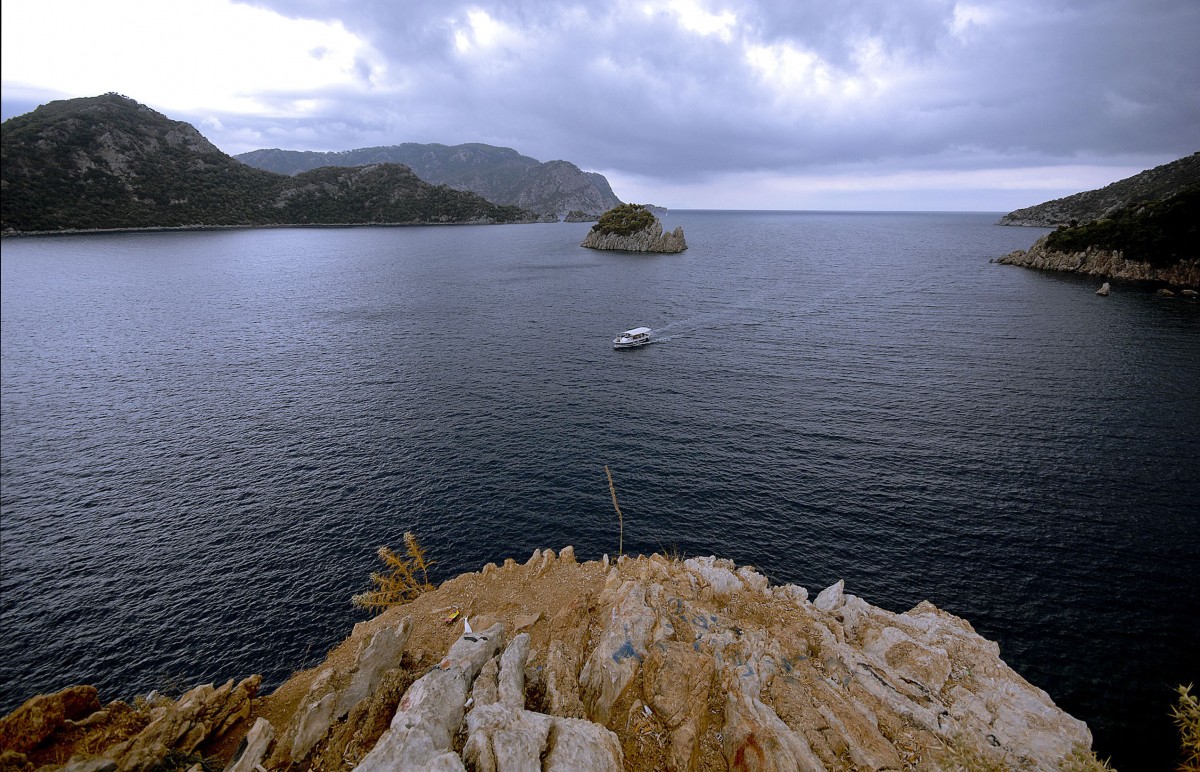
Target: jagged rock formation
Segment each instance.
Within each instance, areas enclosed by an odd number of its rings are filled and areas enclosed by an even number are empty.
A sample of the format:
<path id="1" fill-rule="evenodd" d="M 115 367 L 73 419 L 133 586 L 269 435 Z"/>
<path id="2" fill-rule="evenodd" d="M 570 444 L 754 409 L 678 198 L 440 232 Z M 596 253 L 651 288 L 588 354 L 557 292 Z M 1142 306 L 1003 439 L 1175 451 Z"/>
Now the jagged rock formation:
<path id="1" fill-rule="evenodd" d="M 634 204 L 624 204 L 603 213 L 580 246 L 592 249 L 663 253 L 677 253 L 686 250 L 687 246 L 682 227 L 678 227 L 670 233 L 664 234 L 661 222 L 646 206 Z"/>
<path id="2" fill-rule="evenodd" d="M 600 250 L 613 250 L 639 252 L 668 253 L 677 253 L 686 250 L 687 246 L 682 227 L 678 227 L 670 233 L 664 233 L 661 222 L 656 220 L 654 224 L 641 231 L 629 235 L 615 234 L 605 234 L 594 230 L 590 232 L 580 246 Z"/>
<path id="3" fill-rule="evenodd" d="M 522 566 L 511 560 L 460 576 L 412 602 L 364 623 L 317 668 L 300 673 L 247 710 L 231 696 L 243 687 L 198 687 L 118 746 L 103 747 L 104 710 L 20 735 L 16 745 L 8 728 L 25 706 L 0 723 L 0 746 L 11 769 L 53 757 L 55 741 L 74 736 L 74 762 L 52 762 L 53 770 L 144 769 L 150 748 L 169 753 L 192 747 L 228 763 L 227 769 L 490 770 L 519 769 L 586 770 L 871 770 L 989 768 L 1055 770 L 1067 759 L 1078 769 L 1096 769 L 1089 730 L 1003 663 L 997 645 L 980 637 L 967 622 L 924 602 L 901 615 L 880 609 L 834 585 L 811 600 L 802 586 L 773 586 L 755 570 L 711 557 L 672 561 L 659 555 L 578 563 L 571 548 L 538 551 Z M 97 707 L 93 694 L 75 692 L 57 715 L 88 713 Z M 242 715 L 234 736 L 247 735 L 239 749 L 205 738 Z M 209 709 L 223 690 L 225 707 Z"/>
<path id="4" fill-rule="evenodd" d="M 122 95 L 109 95 L 52 102 L 4 122 L 0 142 L 0 227 L 5 235 L 59 231 L 309 224 L 423 224 L 534 221 L 536 216 L 517 207 L 492 204 L 476 195 L 426 183 L 401 164 L 376 164 L 351 175 L 348 170 L 318 170 L 293 178 L 248 167 L 220 151 L 189 124 L 172 120 Z"/>
<path id="5" fill-rule="evenodd" d="M 436 144 L 403 143 L 398 145 L 333 152 L 291 151 L 276 149 L 256 150 L 236 156 L 239 161 L 256 168 L 292 175 L 326 166 L 348 167 L 384 163 L 398 163 L 409 167 L 424 181 L 476 194 L 496 204 L 514 206 L 533 212 L 548 220 L 561 220 L 574 211 L 582 214 L 583 220 L 594 220 L 604 211 L 621 203 L 613 193 L 607 179 L 598 173 L 584 172 L 570 162 L 558 160 L 543 163 L 509 148 L 473 143 L 451 146 Z"/>
<path id="6" fill-rule="evenodd" d="M 1051 233 L 1035 241 L 1029 250 L 1018 250 L 993 260 L 997 263 L 1046 270 L 1062 271 L 1117 280 L 1163 283 L 1179 287 L 1200 288 L 1200 259 L 1186 259 L 1167 266 L 1155 265 L 1149 262 L 1126 259 L 1121 251 L 1091 247 L 1078 251 L 1060 251 L 1052 249 L 1047 243 Z"/>
<path id="7" fill-rule="evenodd" d="M 53 695 L 35 697 L 0 721 L 0 770 L 19 770 L 48 769 L 63 769 L 73 772 L 151 772 L 161 769 L 166 758 L 181 760 L 195 754 L 200 745 L 218 742 L 248 720 L 261 679 L 257 674 L 235 684 L 232 679 L 219 688 L 209 684 L 195 687 L 175 701 L 152 693 L 136 707 L 117 701 L 101 708 L 94 687 L 75 686 Z M 270 727 L 260 724 L 246 745 L 269 742 Z"/>
<path id="8" fill-rule="evenodd" d="M 1165 200 L 1190 186 L 1200 184 L 1200 152 L 1188 156 L 1116 182 L 1097 190 L 1083 192 L 1011 212 L 1000 219 L 997 224 L 1046 227 L 1084 223 L 1103 218 L 1116 211 L 1132 204 Z"/>

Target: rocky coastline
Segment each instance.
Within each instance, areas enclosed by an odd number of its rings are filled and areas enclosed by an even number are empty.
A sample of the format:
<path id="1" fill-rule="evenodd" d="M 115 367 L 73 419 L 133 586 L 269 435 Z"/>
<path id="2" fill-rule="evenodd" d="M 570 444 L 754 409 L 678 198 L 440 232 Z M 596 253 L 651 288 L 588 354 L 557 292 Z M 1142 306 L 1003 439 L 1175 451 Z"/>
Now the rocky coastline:
<path id="1" fill-rule="evenodd" d="M 152 694 L 133 703 L 101 704 L 90 686 L 34 698 L 0 721 L 0 769 L 93 772 L 164 769 L 289 770 L 489 770 L 944 769 L 948 768 L 1097 769 L 1089 729 L 1002 662 L 997 645 L 977 634 L 969 623 L 924 601 L 905 613 L 889 612 L 847 592 L 841 581 L 811 599 L 805 587 L 772 584 L 753 568 L 713 557 L 672 559 L 657 555 L 579 562 L 570 546 L 559 552 L 538 550 L 522 565 L 511 559 L 457 577 L 410 602 L 359 624 L 319 667 L 297 673 L 270 695 L 260 695 L 258 676 L 193 689 L 174 700 Z"/>
<path id="2" fill-rule="evenodd" d="M 1091 247 L 1083 251 L 1065 252 L 1049 249 L 1046 244 L 1048 236 L 1042 236 L 1027 250 L 1018 250 L 993 260 L 994 263 L 1046 270 L 1069 272 L 1112 280 L 1155 283 L 1183 289 L 1200 289 L 1200 259 L 1185 259 L 1167 267 L 1158 267 L 1146 262 L 1125 259 L 1120 251 Z"/>

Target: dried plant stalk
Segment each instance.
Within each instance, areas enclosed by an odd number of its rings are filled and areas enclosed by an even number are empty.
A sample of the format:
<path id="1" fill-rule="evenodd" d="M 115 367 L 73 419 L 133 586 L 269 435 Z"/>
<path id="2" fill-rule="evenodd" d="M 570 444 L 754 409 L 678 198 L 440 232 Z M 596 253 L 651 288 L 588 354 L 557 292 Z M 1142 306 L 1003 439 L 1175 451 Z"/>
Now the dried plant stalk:
<path id="1" fill-rule="evenodd" d="M 1182 752 L 1182 759 L 1178 769 L 1182 772 L 1197 772 L 1200 768 L 1200 700 L 1191 694 L 1192 684 L 1185 686 L 1177 686 L 1178 703 L 1172 708 L 1171 715 L 1180 733 Z"/>
<path id="2" fill-rule="evenodd" d="M 608 481 L 609 488 L 615 510 L 618 516 L 619 524 L 619 555 L 623 555 L 623 516 L 619 506 L 611 473 L 608 466 L 604 467 Z"/>
<path id="3" fill-rule="evenodd" d="M 406 555 L 399 555 L 386 546 L 379 547 L 377 554 L 387 568 L 380 572 L 374 572 L 369 576 L 376 589 L 351 597 L 351 602 L 357 607 L 369 610 L 381 611 L 389 607 L 407 603 L 424 593 L 435 588 L 428 580 L 428 570 L 435 562 L 427 559 L 413 532 L 405 532 L 404 537 Z"/>

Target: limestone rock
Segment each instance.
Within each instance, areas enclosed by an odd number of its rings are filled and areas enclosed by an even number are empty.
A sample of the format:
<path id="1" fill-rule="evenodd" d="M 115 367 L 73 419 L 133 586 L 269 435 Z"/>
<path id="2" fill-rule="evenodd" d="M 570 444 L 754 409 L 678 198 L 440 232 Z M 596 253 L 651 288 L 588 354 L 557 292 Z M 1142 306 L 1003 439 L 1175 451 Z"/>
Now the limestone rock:
<path id="1" fill-rule="evenodd" d="M 654 644 L 643 668 L 643 688 L 645 700 L 669 731 L 669 745 L 666 766 L 668 770 L 688 770 L 696 767 L 700 751 L 700 741 L 706 729 L 707 708 L 715 671 L 714 659 L 677 640 Z"/>
<path id="2" fill-rule="evenodd" d="M 584 708 L 580 697 L 579 674 L 586 655 L 585 648 L 590 620 L 588 613 L 589 596 L 576 600 L 558 612 L 550 622 L 552 639 L 550 643 L 544 674 L 548 714 L 561 717 L 580 718 L 584 717 Z"/>
<path id="3" fill-rule="evenodd" d="M 66 721 L 85 717 L 101 708 L 97 690 L 91 686 L 82 685 L 70 687 L 51 695 L 38 695 L 28 700 L 9 715 L 0 720 L 0 749 L 23 754 L 40 745 Z"/>
<path id="4" fill-rule="evenodd" d="M 1042 236 L 1027 250 L 1017 250 L 994 260 L 998 264 L 1022 266 L 1042 270 L 1062 271 L 1117 280 L 1144 282 L 1161 282 L 1181 287 L 1200 288 L 1200 259 L 1184 259 L 1169 267 L 1156 267 L 1147 262 L 1127 260 L 1120 251 L 1105 250 L 1093 247 L 1083 251 L 1070 253 L 1051 250 L 1047 245 L 1047 236 Z"/>
<path id="5" fill-rule="evenodd" d="M 812 604 L 817 608 L 823 611 L 833 611 L 841 607 L 845 603 L 844 588 L 844 580 L 839 580 L 838 582 L 822 591 L 818 595 Z"/>
<path id="6" fill-rule="evenodd" d="M 219 687 L 208 684 L 195 687 L 175 702 L 164 705 L 151 712 L 153 719 L 142 731 L 130 740 L 105 750 L 104 756 L 113 760 L 123 772 L 145 772 L 156 769 L 165 757 L 173 753 L 190 754 L 205 741 L 218 738 L 239 721 L 249 715 L 250 703 L 257 693 L 262 677 L 255 675 L 242 680 L 236 684 L 231 680 Z"/>
<path id="7" fill-rule="evenodd" d="M 595 723 L 580 719 L 553 717 L 543 767 L 544 772 L 574 772 L 579 769 L 600 772 L 618 772 L 623 768 L 624 760 L 619 739 L 614 733 Z"/>
<path id="8" fill-rule="evenodd" d="M 712 598 L 725 598 L 744 587 L 742 580 L 733 571 L 733 562 L 726 560 L 719 560 L 711 556 L 707 557 L 692 558 L 684 561 L 684 566 L 701 580 L 702 587 L 706 587 Z"/>
<path id="9" fill-rule="evenodd" d="M 791 584 L 773 587 L 771 591 L 776 598 L 782 598 L 789 599 L 797 605 L 802 607 L 808 600 L 808 592 L 806 588 Z"/>
<path id="10" fill-rule="evenodd" d="M 1109 282 L 1104 282 L 1099 289 L 1094 293 L 1100 296 L 1108 296 L 1110 293 L 1110 286 Z"/>
<path id="11" fill-rule="evenodd" d="M 330 667 L 322 668 L 284 735 L 285 741 L 279 752 L 288 752 L 290 760 L 299 762 L 304 759 L 321 738 L 325 736 L 335 720 L 346 716 L 356 705 L 375 691 L 386 670 L 398 664 L 412 628 L 412 620 L 408 616 L 393 627 L 386 627 L 375 632 L 360 648 L 351 667 L 347 670 Z M 275 764 L 284 764 L 284 758 L 275 758 Z"/>
<path id="12" fill-rule="evenodd" d="M 529 651 L 529 635 L 521 634 L 514 637 L 500 657 L 495 692 L 490 685 L 495 658 L 484 669 L 476 683 L 475 702 L 466 718 L 468 735 L 463 751 L 463 760 L 478 772 L 494 772 L 498 770 L 621 770 L 623 759 L 618 739 L 613 733 L 594 723 L 578 719 L 552 716 L 524 709 L 524 670 Z"/>
<path id="13" fill-rule="evenodd" d="M 290 768 L 384 770 L 495 770 L 744 769 L 778 770 L 948 768 L 939 755 L 952 748 L 995 768 L 1051 771 L 1091 746 L 1091 733 L 1001 660 L 998 645 L 978 635 L 968 622 L 924 601 L 904 613 L 891 613 L 847 592 L 841 580 L 810 601 L 803 586 L 774 587 L 755 570 L 713 557 L 672 560 L 656 556 L 579 563 L 567 550 L 540 550 L 525 563 L 458 577 L 406 605 L 402 622 L 396 614 L 361 624 L 321 667 L 298 674 L 276 693 L 257 701 L 256 713 L 288 727 L 265 762 L 273 731 L 265 719 L 258 721 L 228 765 L 229 772 Z M 156 700 L 142 732 L 92 758 L 70 758 L 72 772 L 151 769 L 245 722 L 257 680 L 196 688 L 177 701 Z M 61 726 L 72 732 L 96 732 L 121 712 L 114 704 Z M 458 634 L 445 621 L 446 607 L 469 611 L 477 631 Z M 38 760 L 9 749 L 3 763 L 14 769 L 33 768 Z M 29 734 L 46 737 L 33 753 L 44 755 L 59 730 Z M 536 619 L 504 646 L 505 630 Z M 303 758 L 288 758 L 297 742 L 310 748 Z M 415 651 L 399 661 L 408 640 Z"/>
<path id="14" fill-rule="evenodd" d="M 682 226 L 678 226 L 671 233 L 664 233 L 661 223 L 657 221 L 645 230 L 626 236 L 615 234 L 602 234 L 597 231 L 591 231 L 580 246 L 600 250 L 608 250 L 659 253 L 678 253 L 687 250 L 687 245 Z"/>
<path id="15" fill-rule="evenodd" d="M 601 724 L 608 724 L 611 709 L 632 681 L 647 653 L 648 645 L 661 637 L 666 637 L 666 632 L 658 622 L 658 614 L 646 604 L 647 588 L 628 580 L 614 593 L 605 593 L 601 599 L 611 598 L 613 611 L 596 647 L 586 663 L 580 677 L 582 696 L 587 716 Z"/>
<path id="16" fill-rule="evenodd" d="M 643 206 L 629 204 L 619 206 L 605 213 L 591 230 L 580 246 L 594 249 L 639 252 L 668 253 L 677 253 L 686 250 L 687 246 L 682 227 L 678 227 L 670 233 L 664 233 L 661 221 Z M 606 220 L 615 213 L 636 213 L 638 219 L 632 221 L 626 220 L 623 228 L 610 230 L 606 229 Z"/>
<path id="17" fill-rule="evenodd" d="M 267 719 L 259 717 L 246 736 L 235 753 L 235 758 L 225 768 L 224 772 L 254 772 L 266 756 L 275 735 L 274 729 Z"/>
<path id="18" fill-rule="evenodd" d="M 504 626 L 498 623 L 484 631 L 463 634 L 436 668 L 416 681 L 405 694 L 388 729 L 370 752 L 355 769 L 364 772 L 447 769 L 463 769 L 461 761 L 451 750 L 451 741 L 463 718 L 465 701 L 472 682 L 483 666 L 496 652 L 503 643 Z"/>
<path id="19" fill-rule="evenodd" d="M 765 772 L 788 772 L 794 770 L 810 770 L 814 772 L 824 772 L 825 768 L 804 737 L 787 726 L 771 708 L 757 698 L 734 686 L 727 692 L 723 738 L 723 746 L 727 763 L 731 770 L 761 770 Z"/>
<path id="20" fill-rule="evenodd" d="M 116 772 L 118 766 L 111 759 L 101 758 L 93 758 L 89 759 L 74 759 L 69 761 L 67 765 L 63 767 L 62 772 Z M 5 769 L 1 759 L 0 761 L 0 769 Z"/>

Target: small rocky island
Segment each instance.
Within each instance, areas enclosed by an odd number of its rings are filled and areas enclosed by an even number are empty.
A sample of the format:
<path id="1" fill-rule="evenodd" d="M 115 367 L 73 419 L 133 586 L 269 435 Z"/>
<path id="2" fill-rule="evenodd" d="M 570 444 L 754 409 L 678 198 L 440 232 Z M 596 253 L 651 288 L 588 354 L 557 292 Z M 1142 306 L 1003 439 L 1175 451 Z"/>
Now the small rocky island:
<path id="1" fill-rule="evenodd" d="M 635 204 L 622 204 L 605 212 L 591 230 L 580 246 L 593 249 L 661 253 L 677 253 L 686 250 L 687 246 L 682 227 L 678 227 L 670 233 L 664 233 L 661 222 L 646 206 Z"/>
<path id="2" fill-rule="evenodd" d="M 174 699 L 155 693 L 134 702 L 101 704 L 94 687 L 80 686 L 32 699 L 0 721 L 0 769 L 87 772 L 224 769 L 230 772 L 265 770 L 699 770 L 1104 769 L 1091 753 L 1091 731 L 1003 662 L 997 644 L 980 636 L 968 622 L 923 601 L 902 614 L 877 608 L 837 583 L 811 598 L 804 586 L 773 584 L 753 568 L 713 557 L 669 558 L 658 555 L 578 562 L 571 546 L 558 552 L 537 549 L 524 565 L 510 559 L 461 576 L 357 626 L 320 666 L 297 673 L 272 693 L 262 695 L 258 676 L 195 688 Z"/>

